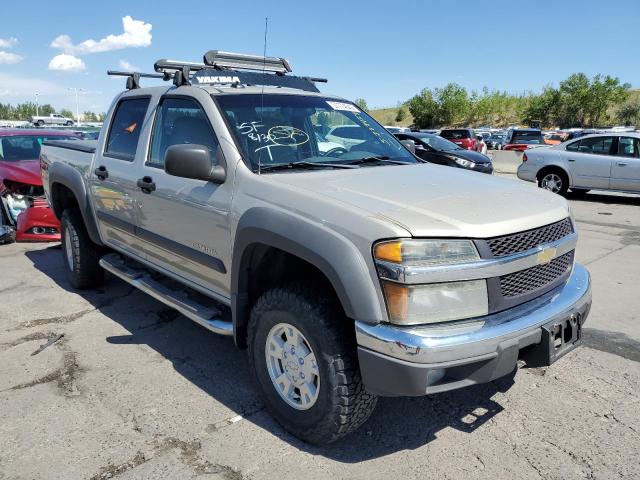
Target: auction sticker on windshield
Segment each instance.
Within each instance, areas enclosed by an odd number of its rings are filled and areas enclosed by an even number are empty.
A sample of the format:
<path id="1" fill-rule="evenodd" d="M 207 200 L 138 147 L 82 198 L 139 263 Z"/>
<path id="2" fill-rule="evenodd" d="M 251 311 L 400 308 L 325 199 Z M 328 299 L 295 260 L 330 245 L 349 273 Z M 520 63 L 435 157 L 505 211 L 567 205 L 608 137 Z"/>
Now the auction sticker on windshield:
<path id="1" fill-rule="evenodd" d="M 347 111 L 354 112 L 359 112 L 359 109 L 355 106 L 351 104 L 343 102 L 329 101 L 327 101 L 327 104 L 335 110 Z"/>

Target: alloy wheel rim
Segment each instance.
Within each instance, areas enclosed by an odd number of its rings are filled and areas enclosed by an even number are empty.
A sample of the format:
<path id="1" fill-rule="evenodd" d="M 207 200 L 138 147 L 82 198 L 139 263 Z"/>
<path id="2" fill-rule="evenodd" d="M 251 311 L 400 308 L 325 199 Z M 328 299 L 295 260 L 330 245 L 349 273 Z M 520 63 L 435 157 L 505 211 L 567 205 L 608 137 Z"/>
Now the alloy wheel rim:
<path id="1" fill-rule="evenodd" d="M 273 385 L 280 396 L 288 405 L 298 410 L 307 410 L 315 404 L 318 398 L 320 387 L 320 380 L 319 371 L 315 355 L 311 348 L 310 344 L 303 334 L 295 327 L 286 323 L 280 323 L 271 328 L 266 338 L 265 353 L 268 372 Z"/>
<path id="2" fill-rule="evenodd" d="M 562 179 L 556 174 L 547 174 L 542 181 L 542 187 L 555 193 L 561 192 L 562 187 Z"/>
<path id="3" fill-rule="evenodd" d="M 73 253 L 70 238 L 70 232 L 68 228 L 66 228 L 65 231 L 64 243 L 65 253 L 67 264 L 69 270 L 73 271 Z"/>

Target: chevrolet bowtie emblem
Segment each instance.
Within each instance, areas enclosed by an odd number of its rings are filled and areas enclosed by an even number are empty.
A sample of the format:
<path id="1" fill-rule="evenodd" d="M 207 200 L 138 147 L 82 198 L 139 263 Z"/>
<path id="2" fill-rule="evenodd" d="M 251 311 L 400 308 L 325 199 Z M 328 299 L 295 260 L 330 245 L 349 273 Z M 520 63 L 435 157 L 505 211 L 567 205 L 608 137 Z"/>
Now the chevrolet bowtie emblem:
<path id="1" fill-rule="evenodd" d="M 557 252 L 557 248 L 546 248 L 538 253 L 537 260 L 537 264 L 540 265 L 544 265 L 550 263 L 555 257 Z"/>

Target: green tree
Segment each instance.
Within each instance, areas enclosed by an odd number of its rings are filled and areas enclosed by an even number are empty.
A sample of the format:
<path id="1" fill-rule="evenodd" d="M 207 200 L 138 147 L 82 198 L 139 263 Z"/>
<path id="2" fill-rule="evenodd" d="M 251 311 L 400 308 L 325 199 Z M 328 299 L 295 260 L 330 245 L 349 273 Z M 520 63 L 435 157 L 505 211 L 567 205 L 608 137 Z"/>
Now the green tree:
<path id="1" fill-rule="evenodd" d="M 396 122 L 402 122 L 406 117 L 406 112 L 404 108 L 402 106 L 398 109 L 395 119 Z"/>
<path id="2" fill-rule="evenodd" d="M 75 114 L 71 111 L 67 109 L 62 109 L 60 112 L 60 114 L 67 118 L 75 119 Z"/>
<path id="3" fill-rule="evenodd" d="M 365 99 L 363 98 L 356 98 L 354 103 L 361 109 L 366 112 L 370 111 L 369 110 L 369 108 Z"/>
<path id="4" fill-rule="evenodd" d="M 468 94 L 465 88 L 455 83 L 449 83 L 443 88 L 437 88 L 435 91 L 435 98 L 438 105 L 438 120 L 441 125 L 454 125 L 458 123 L 463 123 L 467 117 L 470 106 L 470 102 Z"/>
<path id="5" fill-rule="evenodd" d="M 89 111 L 85 111 L 83 114 L 83 121 L 88 122 L 95 122 L 99 121 L 98 116 L 93 112 Z"/>
<path id="6" fill-rule="evenodd" d="M 438 118 L 438 105 L 435 100 L 432 91 L 425 87 L 421 92 L 410 99 L 407 103 L 409 111 L 414 119 L 414 124 L 419 128 L 430 128 L 437 126 Z"/>
<path id="7" fill-rule="evenodd" d="M 617 121 L 626 126 L 640 126 L 640 99 L 635 101 L 622 104 L 618 109 L 616 113 L 616 117 Z"/>

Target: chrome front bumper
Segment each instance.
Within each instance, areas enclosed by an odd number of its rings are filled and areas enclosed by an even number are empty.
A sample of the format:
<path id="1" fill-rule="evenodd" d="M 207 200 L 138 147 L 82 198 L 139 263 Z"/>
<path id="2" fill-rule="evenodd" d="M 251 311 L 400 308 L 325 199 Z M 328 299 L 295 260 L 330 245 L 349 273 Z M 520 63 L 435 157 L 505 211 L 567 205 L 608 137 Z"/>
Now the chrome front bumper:
<path id="1" fill-rule="evenodd" d="M 576 263 L 572 273 L 565 284 L 538 298 L 513 308 L 481 318 L 444 324 L 409 327 L 401 327 L 384 324 L 374 325 L 356 321 L 356 332 L 361 370 L 365 384 L 370 391 L 384 395 L 422 395 L 433 392 L 449 390 L 494 379 L 507 374 L 515 369 L 520 350 L 526 347 L 540 343 L 542 336 L 542 326 L 550 322 L 563 320 L 577 314 L 581 324 L 586 320 L 591 304 L 590 276 L 587 269 Z M 448 374 L 451 381 L 445 380 Z M 404 385 L 404 380 L 411 385 Z"/>

